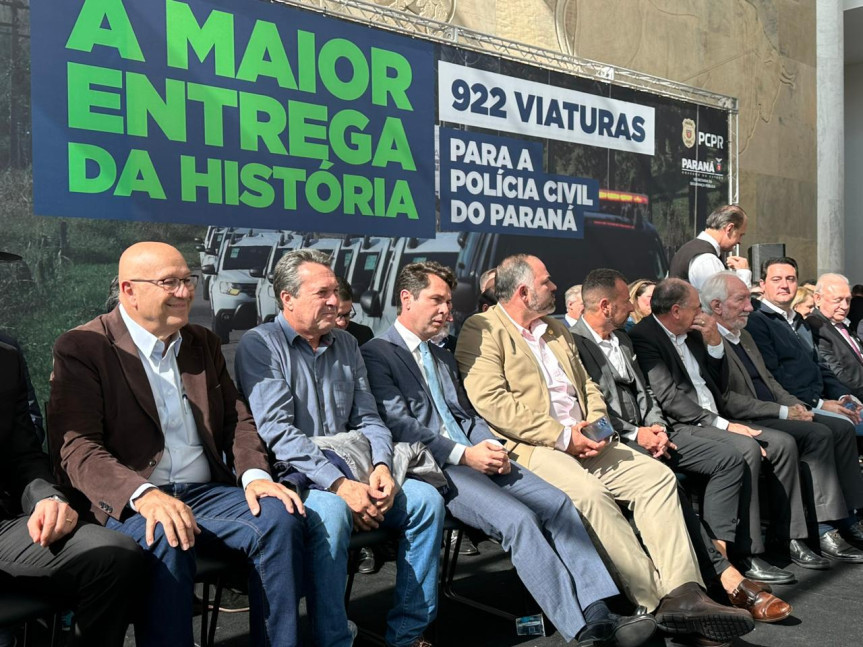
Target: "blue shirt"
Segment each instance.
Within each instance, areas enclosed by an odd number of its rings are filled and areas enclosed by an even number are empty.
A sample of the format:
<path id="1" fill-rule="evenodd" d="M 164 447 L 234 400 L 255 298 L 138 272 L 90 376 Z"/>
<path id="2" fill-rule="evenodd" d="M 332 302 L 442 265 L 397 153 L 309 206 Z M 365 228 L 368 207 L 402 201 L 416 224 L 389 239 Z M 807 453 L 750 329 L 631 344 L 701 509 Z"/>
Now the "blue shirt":
<path id="1" fill-rule="evenodd" d="M 323 488 L 327 488 L 344 475 L 324 455 L 309 437 L 333 435 L 345 431 L 358 430 L 370 440 L 373 463 L 392 467 L 392 436 L 378 414 L 376 402 L 370 390 L 366 370 L 355 337 L 337 328 L 323 336 L 317 351 L 289 325 L 280 313 L 275 321 L 253 328 L 242 337 L 235 357 L 235 372 L 239 390 L 248 403 L 261 436 L 277 461 L 285 461 Z"/>

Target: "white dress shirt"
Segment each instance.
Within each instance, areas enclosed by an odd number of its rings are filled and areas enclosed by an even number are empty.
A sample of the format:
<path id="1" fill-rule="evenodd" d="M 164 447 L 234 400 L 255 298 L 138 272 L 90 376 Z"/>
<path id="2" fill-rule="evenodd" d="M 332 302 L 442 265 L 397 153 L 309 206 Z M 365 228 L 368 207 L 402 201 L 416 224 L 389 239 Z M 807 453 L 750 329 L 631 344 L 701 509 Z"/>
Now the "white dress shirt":
<path id="1" fill-rule="evenodd" d="M 563 425 L 563 429 L 555 444 L 556 449 L 566 451 L 570 443 L 572 426 L 583 420 L 583 412 L 578 400 L 576 390 L 543 337 L 548 327 L 547 323 L 539 319 L 535 321 L 529 330 L 514 321 L 505 308 L 501 308 L 516 328 L 532 352 L 543 374 L 550 396 L 550 415 Z"/>
<path id="2" fill-rule="evenodd" d="M 396 318 L 394 325 L 397 332 L 400 334 L 417 365 L 428 386 L 428 377 L 425 370 L 420 353 L 419 347 L 423 340 L 407 328 Z M 460 463 L 467 446 L 459 443 L 455 443 L 453 448 L 447 458 L 447 463 L 456 465 Z M 443 421 L 439 433 L 444 436 L 448 436 Z M 439 383 L 441 381 L 438 374 Z"/>
<path id="3" fill-rule="evenodd" d="M 654 316 L 657 322 L 669 337 L 681 359 L 686 370 L 696 390 L 700 407 L 716 415 L 711 425 L 726 431 L 730 422 L 718 414 L 717 404 L 701 373 L 699 364 L 686 344 L 687 334 L 677 335 L 670 331 Z M 707 345 L 708 353 L 713 357 L 719 359 L 724 356 L 724 347 L 721 343 L 715 346 Z"/>
<path id="4" fill-rule="evenodd" d="M 741 336 L 739 332 L 730 330 L 718 323 L 717 324 L 718 330 L 722 336 L 732 344 L 736 346 L 740 344 Z M 787 419 L 789 410 L 788 406 L 779 404 L 780 408 L 779 418 L 783 420 Z"/>
<path id="5" fill-rule="evenodd" d="M 620 343 L 618 337 L 612 333 L 608 339 L 603 339 L 589 324 L 587 327 L 596 343 L 602 351 L 606 358 L 613 366 L 622 377 L 635 377 L 630 374 L 627 364 L 620 348 Z"/>
<path id="6" fill-rule="evenodd" d="M 694 257 L 690 262 L 688 272 L 689 282 L 699 291 L 707 279 L 721 271 L 728 269 L 718 257 L 711 254 L 701 254 Z M 739 278 L 749 287 L 751 285 L 752 273 L 750 269 L 738 269 L 734 271 Z M 718 242 L 706 232 L 701 232 L 696 238 L 710 243 L 716 251 L 718 255 L 721 251 Z"/>
<path id="7" fill-rule="evenodd" d="M 164 449 L 161 458 L 146 483 L 135 490 L 130 498 L 130 507 L 136 511 L 134 501 L 148 489 L 171 483 L 208 483 L 211 478 L 210 468 L 184 388 L 177 362 L 182 340 L 179 332 L 166 344 L 134 321 L 121 305 L 119 309 L 122 318 L 136 347 L 151 388 L 164 438 Z M 259 478 L 272 479 L 264 470 L 252 469 L 245 472 L 242 479 L 244 488 L 251 481 Z"/>

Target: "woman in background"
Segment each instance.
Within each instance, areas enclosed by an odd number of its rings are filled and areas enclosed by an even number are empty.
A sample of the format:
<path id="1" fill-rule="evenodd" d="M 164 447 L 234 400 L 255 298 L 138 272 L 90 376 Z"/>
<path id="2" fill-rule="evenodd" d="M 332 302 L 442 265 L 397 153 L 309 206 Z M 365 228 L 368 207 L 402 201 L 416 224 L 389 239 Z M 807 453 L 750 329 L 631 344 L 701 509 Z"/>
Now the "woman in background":
<path id="1" fill-rule="evenodd" d="M 655 285 L 655 281 L 644 279 L 640 279 L 629 284 L 630 292 L 630 299 L 633 305 L 634 309 L 632 313 L 627 320 L 624 327 L 627 332 L 637 323 L 643 318 L 651 314 L 651 299 Z"/>

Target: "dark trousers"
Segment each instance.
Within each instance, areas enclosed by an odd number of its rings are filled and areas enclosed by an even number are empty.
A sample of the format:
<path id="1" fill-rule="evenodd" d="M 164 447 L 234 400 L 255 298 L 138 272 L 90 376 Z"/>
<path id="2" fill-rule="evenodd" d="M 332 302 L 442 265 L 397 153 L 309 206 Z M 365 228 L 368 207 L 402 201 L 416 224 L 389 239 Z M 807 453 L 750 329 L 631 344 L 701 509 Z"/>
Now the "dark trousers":
<path id="1" fill-rule="evenodd" d="M 791 538 L 804 538 L 808 536 L 800 484 L 798 452 L 795 440 L 789 434 L 749 421 L 744 421 L 740 423 L 761 430 L 761 434 L 754 438 L 711 427 L 698 427 L 698 435 L 731 445 L 740 452 L 746 463 L 741 494 L 741 521 L 734 547 L 735 554 L 744 555 L 764 553 L 765 547 L 761 531 L 761 513 L 759 495 L 759 480 L 764 462 L 769 466 L 765 470 L 765 478 L 771 507 L 770 511 L 771 531 L 774 538 L 780 541 L 786 541 Z M 765 449 L 767 457 L 762 460 L 761 447 Z"/>
<path id="2" fill-rule="evenodd" d="M 141 551 L 134 541 L 122 535 L 93 524 L 80 524 L 72 533 L 45 548 L 33 542 L 28 533 L 26 516 L 0 521 L 0 585 L 4 590 L 23 591 L 70 600 L 75 610 L 79 645 L 121 647 L 135 602 L 134 590 L 140 585 L 140 574 L 144 563 Z"/>
<path id="3" fill-rule="evenodd" d="M 196 551 L 223 553 L 227 548 L 245 555 L 250 568 L 249 594 L 250 602 L 250 645 L 279 645 L 290 647 L 297 645 L 297 613 L 302 581 L 303 523 L 297 516 L 288 514 L 282 502 L 274 498 L 260 499 L 261 512 L 257 517 L 251 515 L 242 488 L 216 484 L 173 484 L 159 488 L 187 504 L 191 509 L 202 532 L 195 538 L 195 546 L 186 551 L 171 547 L 166 540 L 161 524 L 157 526 L 154 544 L 148 547 L 145 540 L 146 521 L 142 515 L 135 514 L 121 523 L 112 518 L 108 520 L 108 527 L 129 535 L 144 548 L 149 570 L 149 582 L 143 617 L 136 619 L 136 644 L 140 647 L 175 645 L 193 645 L 192 614 Z"/>
<path id="4" fill-rule="evenodd" d="M 791 435 L 797 443 L 801 470 L 801 483 L 804 501 L 815 521 L 822 522 L 835 521 L 846 518 L 851 510 L 863 506 L 863 481 L 857 459 L 855 427 L 849 422 L 817 414 L 814 422 L 772 419 L 754 421 L 756 425 L 764 425 Z"/>
<path id="5" fill-rule="evenodd" d="M 669 437 L 678 448 L 669 452 L 671 457 L 663 460 L 673 471 L 695 477 L 703 481 L 705 485 L 701 515 L 711 537 L 728 542 L 737 542 L 742 494 L 747 467 L 743 456 L 734 446 L 703 434 L 705 428 L 686 425 L 675 425 Z"/>

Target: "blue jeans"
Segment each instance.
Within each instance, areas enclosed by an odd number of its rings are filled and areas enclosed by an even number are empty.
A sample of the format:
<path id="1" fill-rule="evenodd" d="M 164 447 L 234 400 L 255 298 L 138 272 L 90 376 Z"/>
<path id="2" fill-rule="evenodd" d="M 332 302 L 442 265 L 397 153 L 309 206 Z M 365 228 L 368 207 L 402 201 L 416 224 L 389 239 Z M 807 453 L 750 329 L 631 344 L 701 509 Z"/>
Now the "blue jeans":
<path id="1" fill-rule="evenodd" d="M 174 645 L 193 646 L 194 642 L 192 628 L 192 611 L 196 552 L 223 552 L 227 548 L 245 554 L 249 563 L 250 645 L 274 645 L 295 646 L 299 644 L 297 632 L 297 613 L 302 570 L 303 524 L 296 516 L 288 514 L 282 502 L 274 498 L 260 499 L 261 511 L 257 518 L 250 513 L 242 488 L 209 483 L 205 484 L 172 484 L 159 489 L 181 500 L 192 509 L 201 532 L 195 539 L 195 546 L 187 551 L 171 547 L 166 540 L 161 524 L 157 525 L 154 544 L 148 547 L 145 539 L 146 519 L 137 513 L 121 523 L 109 517 L 107 527 L 130 536 L 144 548 L 150 573 L 149 590 L 142 616 L 136 619 L 135 631 L 137 647 Z"/>
<path id="2" fill-rule="evenodd" d="M 444 515 L 444 500 L 433 486 L 408 478 L 396 495 L 393 507 L 385 516 L 382 527 L 402 531 L 398 547 L 397 572 L 393 606 L 387 617 L 386 643 L 395 647 L 409 646 L 434 619 L 437 609 L 437 582 Z M 307 519 L 306 556 L 306 595 L 314 636 L 314 643 L 320 647 L 351 647 L 351 637 L 347 624 L 346 611 L 342 603 L 347 579 L 347 555 L 353 524 L 351 512 L 344 500 L 330 492 L 311 490 L 305 497 Z"/>

